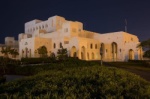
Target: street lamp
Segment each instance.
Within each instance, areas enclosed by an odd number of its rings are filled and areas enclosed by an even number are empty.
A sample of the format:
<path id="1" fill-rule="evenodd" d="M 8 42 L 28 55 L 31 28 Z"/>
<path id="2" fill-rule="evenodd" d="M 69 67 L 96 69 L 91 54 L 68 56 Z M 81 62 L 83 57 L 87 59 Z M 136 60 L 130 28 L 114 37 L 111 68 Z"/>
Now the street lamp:
<path id="1" fill-rule="evenodd" d="M 101 67 L 103 63 L 102 62 L 103 50 L 102 46 L 101 45 L 100 50 L 101 62 Z"/>

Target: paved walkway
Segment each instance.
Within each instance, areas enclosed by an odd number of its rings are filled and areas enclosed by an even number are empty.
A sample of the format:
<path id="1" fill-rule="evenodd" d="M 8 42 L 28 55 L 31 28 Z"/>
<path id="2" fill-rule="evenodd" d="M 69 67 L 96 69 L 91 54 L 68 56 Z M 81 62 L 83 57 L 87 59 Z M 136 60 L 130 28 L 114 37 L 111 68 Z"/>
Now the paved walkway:
<path id="1" fill-rule="evenodd" d="M 18 79 L 20 79 L 26 76 L 14 75 L 4 75 L 6 78 L 6 82 L 12 81 Z"/>
<path id="2" fill-rule="evenodd" d="M 120 68 L 133 73 L 140 76 L 141 77 L 148 81 L 150 81 L 150 72 L 147 71 L 143 71 L 135 69 L 128 68 L 126 67 L 127 68 L 121 67 L 118 66 L 117 68 Z"/>

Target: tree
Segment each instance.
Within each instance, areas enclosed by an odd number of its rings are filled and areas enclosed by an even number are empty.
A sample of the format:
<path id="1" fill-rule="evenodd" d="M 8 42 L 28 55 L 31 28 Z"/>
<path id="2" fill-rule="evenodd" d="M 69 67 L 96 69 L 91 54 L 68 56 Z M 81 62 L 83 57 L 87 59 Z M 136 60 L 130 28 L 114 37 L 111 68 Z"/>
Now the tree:
<path id="1" fill-rule="evenodd" d="M 4 54 L 4 57 L 9 58 L 8 54 L 10 53 L 11 47 L 9 45 L 8 47 L 4 47 L 6 48 L 2 47 L 1 53 Z"/>
<path id="2" fill-rule="evenodd" d="M 47 57 L 47 52 L 48 54 L 47 48 L 44 46 L 42 46 L 37 49 L 38 50 L 38 54 L 40 54 L 40 57 Z"/>
<path id="3" fill-rule="evenodd" d="M 150 58 L 150 39 L 149 39 L 147 40 L 146 40 L 142 42 L 138 45 L 138 47 L 142 47 L 146 49 L 146 51 L 144 53 L 143 57 L 145 57 Z"/>
<path id="4" fill-rule="evenodd" d="M 12 57 L 16 58 L 17 55 L 19 55 L 18 51 L 15 49 L 10 49 L 9 53 L 13 56 Z"/>
<path id="5" fill-rule="evenodd" d="M 61 60 L 65 60 L 68 56 L 67 52 L 68 54 L 68 52 L 66 48 L 61 47 L 61 49 L 58 49 L 57 53 L 58 55 L 58 59 Z"/>

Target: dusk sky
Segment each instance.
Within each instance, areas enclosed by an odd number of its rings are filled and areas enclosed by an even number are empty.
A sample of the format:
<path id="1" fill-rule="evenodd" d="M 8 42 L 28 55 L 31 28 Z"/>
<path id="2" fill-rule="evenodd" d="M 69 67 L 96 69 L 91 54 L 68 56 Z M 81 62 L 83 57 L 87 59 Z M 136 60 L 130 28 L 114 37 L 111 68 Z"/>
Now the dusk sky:
<path id="1" fill-rule="evenodd" d="M 150 1 L 148 0 L 1 0 L 0 5 L 0 13 L 1 11 L 0 18 L 0 43 L 4 43 L 4 38 L 7 36 L 15 36 L 16 39 L 18 39 L 18 34 L 20 33 L 24 33 L 24 23 L 30 21 L 34 19 L 46 20 L 50 17 L 56 15 L 64 17 L 68 20 L 77 21 L 81 21 L 84 25 L 84 29 L 87 30 L 96 32 L 101 33 L 124 31 L 125 29 L 125 19 L 127 20 L 128 30 L 129 33 L 136 35 L 139 37 L 140 41 L 146 40 L 146 39 L 150 38 Z"/>

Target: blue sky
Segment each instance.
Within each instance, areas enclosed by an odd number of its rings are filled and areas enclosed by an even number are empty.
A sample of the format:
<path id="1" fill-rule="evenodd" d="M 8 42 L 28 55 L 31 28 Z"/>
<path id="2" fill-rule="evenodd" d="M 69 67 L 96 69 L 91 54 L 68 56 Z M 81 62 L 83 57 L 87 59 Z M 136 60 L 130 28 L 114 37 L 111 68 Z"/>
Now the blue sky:
<path id="1" fill-rule="evenodd" d="M 0 25 L 0 43 L 4 43 L 4 37 L 9 36 L 15 36 L 16 39 L 18 39 L 18 34 L 24 32 L 24 23 L 34 19 L 47 20 L 49 16 L 50 17 L 56 15 L 62 16 L 66 18 L 68 20 L 79 21 L 83 22 L 84 26 L 84 29 L 96 32 L 103 33 L 120 31 L 124 31 L 125 29 L 125 19 L 127 20 L 128 32 L 132 34 L 136 35 L 139 37 L 140 41 L 146 40 L 146 39 L 150 38 L 150 5 L 149 7 L 150 1 L 138 0 L 85 0 L 1 0 L 0 5 L 0 13 L 1 11 L 0 20 L 1 24 Z"/>

